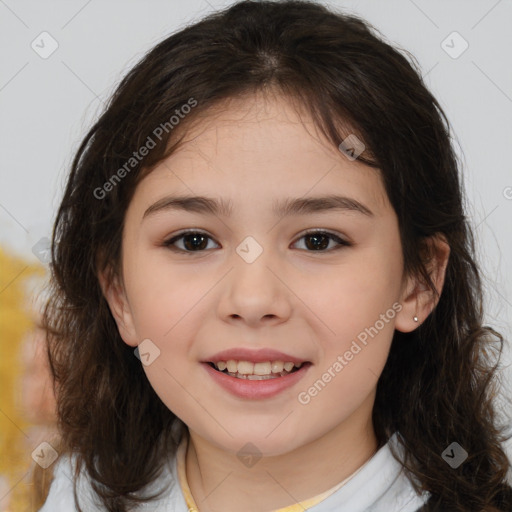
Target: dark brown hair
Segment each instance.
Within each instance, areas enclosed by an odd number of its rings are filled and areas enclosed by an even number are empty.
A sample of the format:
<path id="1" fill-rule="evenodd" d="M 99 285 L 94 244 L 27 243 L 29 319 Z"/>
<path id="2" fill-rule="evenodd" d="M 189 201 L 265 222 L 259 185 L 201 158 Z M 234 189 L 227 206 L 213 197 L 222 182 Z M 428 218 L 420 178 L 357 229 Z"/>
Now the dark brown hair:
<path id="1" fill-rule="evenodd" d="M 452 512 L 512 510 L 512 497 L 502 489 L 510 463 L 501 445 L 505 439 L 494 406 L 503 336 L 483 324 L 481 273 L 475 260 L 473 236 L 466 217 L 459 165 L 451 143 L 449 123 L 442 109 L 423 82 L 414 57 L 384 41 L 376 29 L 356 16 L 336 13 L 317 3 L 302 1 L 243 1 L 176 32 L 153 48 L 121 81 L 100 118 L 88 132 L 74 159 L 53 231 L 51 297 L 44 314 L 51 367 L 55 379 L 63 452 L 74 452 L 80 465 L 85 467 L 107 511 L 124 511 L 141 497 L 136 494 L 156 477 L 164 458 L 175 452 L 176 444 L 170 433 L 178 418 L 157 397 L 132 349 L 123 342 L 97 279 L 100 271 L 107 270 L 120 278 L 121 242 L 125 212 L 140 179 L 179 145 L 179 131 L 223 101 L 264 90 L 278 91 L 307 110 L 324 135 L 336 148 L 347 135 L 354 132 L 368 148 L 359 159 L 381 173 L 389 199 L 398 217 L 405 272 L 419 277 L 436 293 L 428 272 L 427 237 L 442 233 L 451 249 L 443 291 L 436 307 L 419 328 L 407 334 L 395 331 L 389 357 L 378 384 L 372 419 L 380 447 L 398 430 L 405 452 L 403 463 L 416 489 L 429 491 Z M 113 184 L 112 177 L 150 137 L 157 146 Z M 453 470 L 440 455 L 455 440 L 470 454 L 461 466 Z M 169 125 L 169 119 L 193 98 L 197 105 L 174 130 Z M 154 129 L 167 123 L 167 128 L 156 138 Z"/>

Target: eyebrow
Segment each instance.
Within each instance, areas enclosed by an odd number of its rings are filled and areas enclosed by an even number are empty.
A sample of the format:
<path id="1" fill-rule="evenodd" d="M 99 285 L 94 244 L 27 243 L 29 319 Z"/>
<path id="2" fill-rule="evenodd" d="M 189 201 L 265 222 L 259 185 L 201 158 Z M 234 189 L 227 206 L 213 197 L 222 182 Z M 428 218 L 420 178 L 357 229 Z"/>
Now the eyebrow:
<path id="1" fill-rule="evenodd" d="M 340 211 L 353 211 L 372 218 L 374 214 L 367 206 L 352 198 L 336 195 L 329 195 L 321 197 L 287 199 L 283 201 L 273 202 L 273 214 L 280 217 L 329 211 L 333 210 Z M 202 196 L 166 196 L 148 207 L 144 213 L 142 220 L 161 211 L 176 210 L 205 214 L 219 215 L 227 217 L 232 216 L 232 203 L 223 199 L 218 199 Z"/>

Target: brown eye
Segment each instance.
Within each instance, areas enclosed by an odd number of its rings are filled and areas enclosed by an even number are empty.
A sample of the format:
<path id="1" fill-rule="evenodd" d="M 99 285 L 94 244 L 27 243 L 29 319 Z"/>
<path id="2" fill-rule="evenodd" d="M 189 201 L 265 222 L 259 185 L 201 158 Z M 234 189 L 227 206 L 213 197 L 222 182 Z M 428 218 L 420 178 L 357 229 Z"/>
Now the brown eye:
<path id="1" fill-rule="evenodd" d="M 203 252 L 208 249 L 208 240 L 214 240 L 203 232 L 195 231 L 185 231 L 163 242 L 163 245 L 173 251 L 187 254 L 191 254 L 195 252 Z M 304 239 L 307 252 L 329 252 L 340 249 L 343 246 L 351 246 L 352 244 L 332 233 L 324 231 L 311 231 L 304 234 L 299 240 Z M 335 242 L 334 246 L 329 247 L 332 242 Z M 181 247 L 176 244 L 179 242 L 181 243 Z"/>
<path id="2" fill-rule="evenodd" d="M 180 251 L 185 253 L 202 252 L 207 248 L 208 240 L 213 240 L 212 238 L 202 232 L 194 231 L 186 231 L 165 241 L 163 245 L 175 251 Z M 183 240 L 183 248 L 175 246 L 176 242 Z"/>
<path id="3" fill-rule="evenodd" d="M 323 231 L 311 231 L 304 234 L 300 239 L 305 239 L 305 245 L 308 252 L 329 252 L 333 250 L 337 250 L 341 248 L 341 246 L 351 246 L 352 244 L 331 233 Z M 336 244 L 333 248 L 326 250 L 333 240 Z"/>

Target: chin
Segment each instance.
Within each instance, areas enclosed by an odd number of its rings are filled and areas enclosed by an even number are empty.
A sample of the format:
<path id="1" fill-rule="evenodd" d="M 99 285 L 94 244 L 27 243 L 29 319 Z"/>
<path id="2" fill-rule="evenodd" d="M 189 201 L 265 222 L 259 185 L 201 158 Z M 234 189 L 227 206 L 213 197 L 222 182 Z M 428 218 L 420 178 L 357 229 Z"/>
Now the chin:
<path id="1" fill-rule="evenodd" d="M 240 457 L 251 453 L 256 457 L 269 457 L 282 455 L 290 452 L 309 442 L 309 439 L 304 439 L 296 432 L 290 432 L 290 429 L 284 429 L 280 431 L 282 425 L 275 428 L 280 423 L 275 421 L 271 427 L 257 428 L 248 429 L 246 423 L 245 428 L 236 429 L 232 428 L 228 428 L 230 435 L 223 431 L 221 435 L 200 435 L 219 448 L 233 453 Z"/>

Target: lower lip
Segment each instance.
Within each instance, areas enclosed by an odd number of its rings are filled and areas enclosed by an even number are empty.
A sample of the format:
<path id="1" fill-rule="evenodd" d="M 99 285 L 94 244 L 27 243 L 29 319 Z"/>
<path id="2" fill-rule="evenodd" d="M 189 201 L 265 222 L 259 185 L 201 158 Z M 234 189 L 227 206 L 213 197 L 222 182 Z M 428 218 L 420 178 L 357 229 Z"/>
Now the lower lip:
<path id="1" fill-rule="evenodd" d="M 263 399 L 272 397 L 276 395 L 295 384 L 307 373 L 311 363 L 305 363 L 296 371 L 285 376 L 263 380 L 251 380 L 232 377 L 211 367 L 209 363 L 202 363 L 206 370 L 217 383 L 232 394 L 238 397 L 250 399 Z"/>

